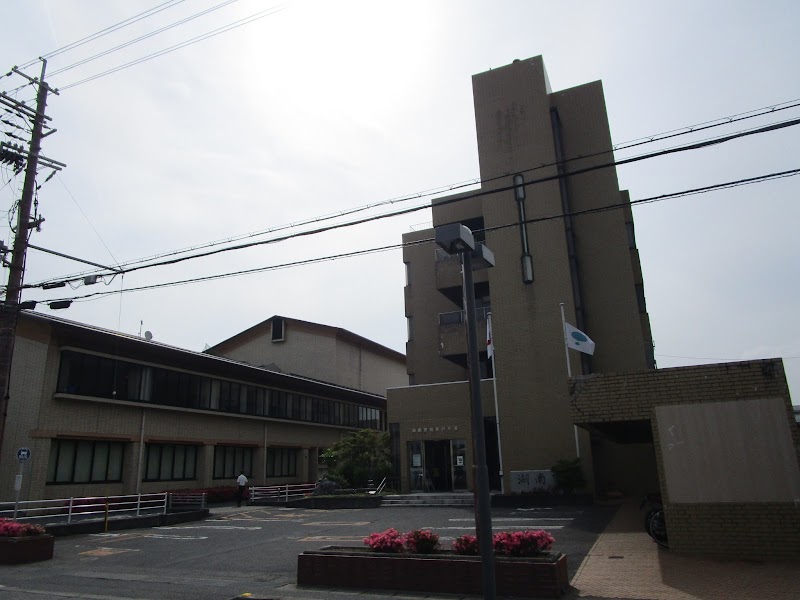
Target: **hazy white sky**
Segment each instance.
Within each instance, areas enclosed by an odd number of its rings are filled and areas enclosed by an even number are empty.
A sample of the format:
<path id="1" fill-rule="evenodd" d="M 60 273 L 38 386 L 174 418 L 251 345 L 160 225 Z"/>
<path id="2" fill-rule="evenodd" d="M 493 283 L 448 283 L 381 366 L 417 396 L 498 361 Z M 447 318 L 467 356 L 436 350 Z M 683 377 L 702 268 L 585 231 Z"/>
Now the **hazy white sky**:
<path id="1" fill-rule="evenodd" d="M 69 165 L 39 190 L 39 209 L 47 220 L 31 243 L 109 266 L 242 235 L 475 179 L 478 172 L 471 85 L 471 75 L 541 53 L 554 91 L 599 79 L 603 80 L 613 140 L 619 143 L 768 106 L 797 104 L 800 4 L 793 0 L 669 2 L 408 1 L 403 2 L 295 0 L 281 4 L 258 0 L 241 0 L 59 75 L 55 71 L 220 4 L 223 0 L 184 0 L 132 25 L 48 60 L 48 81 L 63 91 L 49 99 L 48 111 L 58 132 L 45 139 L 43 153 Z M 800 269 L 797 258 L 800 176 L 635 207 L 636 229 L 658 367 L 783 356 L 792 391 L 800 394 Z M 199 351 L 275 314 L 341 327 L 404 352 L 403 266 L 400 249 L 376 254 L 201 283 L 98 297 L 53 314 L 127 333 L 152 332 L 158 341 Z M 23 299 L 45 300 L 142 286 L 273 265 L 398 243 L 409 228 L 430 221 L 429 210 L 361 226 L 134 272 L 91 287 L 25 291 Z M 800 125 L 688 153 L 635 163 L 618 169 L 619 183 L 637 199 L 800 167 Z M 160 0 L 0 0 L 0 68 L 4 72 L 158 5 Z M 799 117 L 799 107 L 619 153 L 617 158 Z M 257 21 L 93 81 L 71 84 L 271 8 Z M 83 265 L 31 250 L 27 262 L 26 283 L 83 272 Z M 8 210 L 19 196 L 22 180 L 1 169 L 0 210 Z M 425 198 L 360 213 L 373 214 L 426 203 Z M 11 91 L 24 81 L 17 76 L 0 78 L 0 90 Z M 4 217 L 0 237 L 8 242 L 12 235 Z M 17 98 L 32 98 L 30 86 L 14 93 Z M 38 62 L 25 70 L 38 75 Z"/>

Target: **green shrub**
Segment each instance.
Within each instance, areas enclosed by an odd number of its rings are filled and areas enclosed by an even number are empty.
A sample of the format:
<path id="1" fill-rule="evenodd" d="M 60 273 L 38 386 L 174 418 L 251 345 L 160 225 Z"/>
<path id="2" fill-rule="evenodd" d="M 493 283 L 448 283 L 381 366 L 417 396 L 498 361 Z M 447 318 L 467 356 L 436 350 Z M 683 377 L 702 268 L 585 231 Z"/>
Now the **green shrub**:
<path id="1" fill-rule="evenodd" d="M 586 484 L 581 465 L 581 458 L 575 458 L 573 459 L 562 459 L 556 462 L 551 468 L 555 480 L 558 487 L 566 493 L 571 493 L 578 489 L 582 489 Z"/>

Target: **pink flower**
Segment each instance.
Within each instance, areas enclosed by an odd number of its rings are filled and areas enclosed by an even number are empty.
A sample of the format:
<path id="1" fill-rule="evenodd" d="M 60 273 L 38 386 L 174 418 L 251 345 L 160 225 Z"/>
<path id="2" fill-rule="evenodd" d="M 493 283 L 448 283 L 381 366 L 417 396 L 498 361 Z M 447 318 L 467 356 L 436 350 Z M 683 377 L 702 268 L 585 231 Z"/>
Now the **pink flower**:
<path id="1" fill-rule="evenodd" d="M 411 553 L 428 554 L 435 552 L 439 546 L 439 536 L 429 530 L 413 530 L 405 534 L 404 541 L 406 547 Z"/>
<path id="2" fill-rule="evenodd" d="M 32 536 L 45 534 L 45 530 L 42 526 L 26 523 L 20 523 L 10 519 L 0 518 L 0 537 L 13 537 Z"/>
<path id="3" fill-rule="evenodd" d="M 404 538 L 395 528 L 391 528 L 381 533 L 374 533 L 364 539 L 364 543 L 374 550 L 381 552 L 398 552 L 402 551 L 404 544 Z"/>

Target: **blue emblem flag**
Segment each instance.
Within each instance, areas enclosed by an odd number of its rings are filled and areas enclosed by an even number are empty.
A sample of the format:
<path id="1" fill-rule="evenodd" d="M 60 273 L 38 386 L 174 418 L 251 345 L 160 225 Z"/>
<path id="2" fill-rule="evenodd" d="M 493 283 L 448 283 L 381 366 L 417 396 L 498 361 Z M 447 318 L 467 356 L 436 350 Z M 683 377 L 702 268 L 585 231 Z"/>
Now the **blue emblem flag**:
<path id="1" fill-rule="evenodd" d="M 593 355 L 595 348 L 595 344 L 585 333 L 565 322 L 564 327 L 565 343 L 567 347 L 591 355 Z"/>

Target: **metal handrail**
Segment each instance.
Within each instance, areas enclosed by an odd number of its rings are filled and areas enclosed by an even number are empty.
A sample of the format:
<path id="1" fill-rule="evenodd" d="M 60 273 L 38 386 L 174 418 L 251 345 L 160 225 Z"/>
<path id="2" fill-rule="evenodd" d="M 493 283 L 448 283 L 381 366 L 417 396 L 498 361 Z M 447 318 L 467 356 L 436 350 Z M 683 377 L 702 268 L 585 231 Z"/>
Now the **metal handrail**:
<path id="1" fill-rule="evenodd" d="M 454 325 L 464 323 L 464 310 L 460 311 L 454 311 L 439 313 L 438 318 L 440 326 L 447 325 Z M 476 317 L 478 321 L 483 321 L 487 320 L 487 316 L 491 311 L 491 306 L 483 306 L 485 307 L 476 308 Z"/>
<path id="2" fill-rule="evenodd" d="M 168 505 L 168 493 L 162 493 L 96 497 L 75 497 L 59 499 L 22 501 L 15 503 L 14 508 L 0 509 L 0 517 L 11 518 L 21 521 L 33 521 L 47 519 L 54 523 L 61 522 L 65 519 L 68 524 L 77 519 L 86 520 L 105 518 L 112 516 L 138 516 L 143 512 L 149 513 L 166 514 Z"/>
<path id="3" fill-rule="evenodd" d="M 386 487 L 388 478 L 386 477 L 385 476 L 379 485 L 376 489 L 368 492 L 369 494 L 374 495 L 380 495 L 385 488 Z"/>
<path id="4" fill-rule="evenodd" d="M 282 499 L 287 501 L 291 498 L 304 497 L 313 493 L 316 488 L 316 484 L 313 483 L 309 484 L 290 484 L 271 486 L 251 486 L 249 489 L 249 503 L 252 504 L 260 500 L 277 500 Z"/>
<path id="5" fill-rule="evenodd" d="M 204 492 L 171 492 L 169 495 L 169 507 L 198 507 L 201 509 L 206 509 L 206 502 L 207 494 Z"/>

